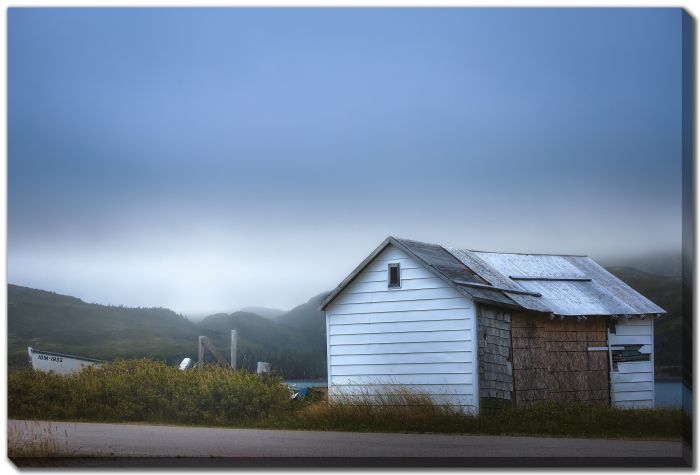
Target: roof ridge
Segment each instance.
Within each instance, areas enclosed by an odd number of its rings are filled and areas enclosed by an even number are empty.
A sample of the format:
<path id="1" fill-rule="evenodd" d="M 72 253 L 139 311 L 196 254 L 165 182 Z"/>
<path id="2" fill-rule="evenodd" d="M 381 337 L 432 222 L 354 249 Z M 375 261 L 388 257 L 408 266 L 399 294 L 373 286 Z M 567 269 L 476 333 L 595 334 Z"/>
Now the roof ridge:
<path id="1" fill-rule="evenodd" d="M 588 255 L 580 254 L 566 254 L 544 253 L 535 253 L 531 252 L 527 253 L 523 252 L 512 252 L 492 251 L 488 251 L 471 249 L 461 248 L 462 252 L 463 251 L 478 253 L 500 254 L 519 255 L 543 256 L 562 257 L 584 257 L 588 258 Z"/>
<path id="2" fill-rule="evenodd" d="M 499 254 L 522 255 L 543 256 L 566 257 L 589 257 L 588 255 L 582 254 L 552 253 L 517 252 L 490 251 L 471 249 L 441 244 L 400 237 L 392 235 L 388 237 L 401 241 L 405 241 L 436 246 L 443 247 L 450 247 L 467 252 L 469 252 Z"/>

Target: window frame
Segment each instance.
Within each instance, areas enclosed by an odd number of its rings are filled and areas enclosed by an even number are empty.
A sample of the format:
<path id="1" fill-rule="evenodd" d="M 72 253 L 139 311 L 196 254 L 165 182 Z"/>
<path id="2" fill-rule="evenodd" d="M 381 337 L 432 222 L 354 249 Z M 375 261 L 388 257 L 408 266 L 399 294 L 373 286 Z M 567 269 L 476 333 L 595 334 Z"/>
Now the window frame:
<path id="1" fill-rule="evenodd" d="M 387 263 L 387 285 L 388 289 L 401 289 L 401 270 L 400 263 Z M 392 286 L 391 275 L 392 268 L 397 269 L 397 283 Z"/>

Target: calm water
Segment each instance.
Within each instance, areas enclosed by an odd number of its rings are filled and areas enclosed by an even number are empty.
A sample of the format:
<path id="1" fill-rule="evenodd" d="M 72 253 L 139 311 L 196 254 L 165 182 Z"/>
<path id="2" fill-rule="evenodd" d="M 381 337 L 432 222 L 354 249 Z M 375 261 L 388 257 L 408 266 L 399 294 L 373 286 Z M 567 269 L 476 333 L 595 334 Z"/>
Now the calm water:
<path id="1" fill-rule="evenodd" d="M 680 408 L 682 404 L 683 387 L 681 382 L 680 381 L 659 381 L 655 382 L 655 407 L 675 407 Z"/>
<path id="2" fill-rule="evenodd" d="M 320 381 L 300 380 L 287 380 L 283 382 L 290 386 L 294 386 L 298 388 L 307 387 L 326 387 L 328 382 L 324 380 Z"/>

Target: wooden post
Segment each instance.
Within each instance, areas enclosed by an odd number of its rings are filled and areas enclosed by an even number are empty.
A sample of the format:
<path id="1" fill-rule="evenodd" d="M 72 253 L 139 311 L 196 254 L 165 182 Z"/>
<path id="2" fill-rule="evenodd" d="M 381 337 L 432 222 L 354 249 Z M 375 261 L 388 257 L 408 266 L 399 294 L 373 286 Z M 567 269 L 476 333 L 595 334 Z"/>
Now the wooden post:
<path id="1" fill-rule="evenodd" d="M 231 368 L 235 370 L 236 369 L 237 343 L 237 331 L 235 330 L 231 330 Z"/>
<path id="2" fill-rule="evenodd" d="M 204 336 L 199 336 L 198 349 L 198 368 L 202 368 L 204 361 L 204 340 L 207 338 Z"/>

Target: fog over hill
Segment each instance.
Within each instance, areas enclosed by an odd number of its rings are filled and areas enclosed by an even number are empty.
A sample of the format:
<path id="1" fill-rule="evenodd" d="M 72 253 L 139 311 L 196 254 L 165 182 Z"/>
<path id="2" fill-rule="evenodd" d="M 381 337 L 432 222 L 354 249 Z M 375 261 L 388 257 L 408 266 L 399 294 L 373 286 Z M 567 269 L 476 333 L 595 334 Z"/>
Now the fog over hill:
<path id="1" fill-rule="evenodd" d="M 273 308 L 253 306 L 251 306 L 238 309 L 242 312 L 247 312 L 254 313 L 264 318 L 270 319 L 274 320 L 287 312 L 288 311 Z"/>
<path id="2" fill-rule="evenodd" d="M 643 254 L 637 254 L 619 257 L 607 257 L 598 259 L 598 262 L 606 268 L 613 267 L 625 267 L 634 268 L 648 273 L 662 276 L 675 277 L 680 278 L 682 266 L 682 256 L 680 251 L 673 251 L 669 250 Z"/>

